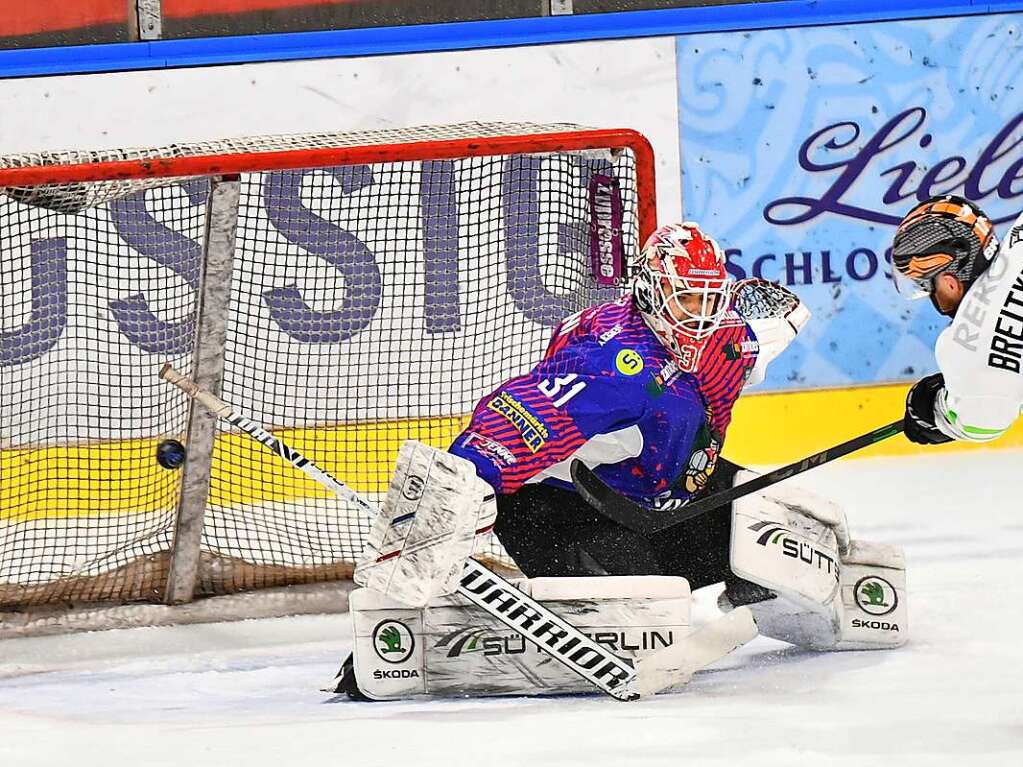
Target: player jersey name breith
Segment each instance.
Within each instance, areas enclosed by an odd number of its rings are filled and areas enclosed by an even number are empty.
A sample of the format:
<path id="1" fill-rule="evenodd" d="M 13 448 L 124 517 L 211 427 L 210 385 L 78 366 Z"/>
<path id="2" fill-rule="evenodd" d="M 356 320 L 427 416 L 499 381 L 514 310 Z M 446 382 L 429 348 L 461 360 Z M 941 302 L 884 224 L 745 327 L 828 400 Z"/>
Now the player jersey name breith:
<path id="1" fill-rule="evenodd" d="M 988 358 L 988 365 L 993 368 L 999 368 L 1019 373 L 1023 347 L 1023 316 L 1019 313 L 1023 307 L 1023 275 L 1019 275 L 1015 280 L 1009 290 L 996 320 Z"/>

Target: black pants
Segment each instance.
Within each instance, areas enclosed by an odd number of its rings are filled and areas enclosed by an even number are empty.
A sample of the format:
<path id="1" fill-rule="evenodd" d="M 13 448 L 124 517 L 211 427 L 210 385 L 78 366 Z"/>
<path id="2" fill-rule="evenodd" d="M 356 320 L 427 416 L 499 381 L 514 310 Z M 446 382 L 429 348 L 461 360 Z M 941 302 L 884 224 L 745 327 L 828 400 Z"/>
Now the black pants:
<path id="1" fill-rule="evenodd" d="M 732 577 L 728 567 L 731 517 L 730 505 L 715 509 L 675 528 L 646 537 L 622 527 L 600 514 L 575 492 L 541 484 L 525 485 L 514 494 L 497 496 L 498 514 L 495 533 L 524 574 L 530 577 L 606 575 L 675 575 L 687 578 L 693 589 L 719 582 Z M 730 485 L 738 467 L 722 460 L 713 475 L 707 493 Z"/>

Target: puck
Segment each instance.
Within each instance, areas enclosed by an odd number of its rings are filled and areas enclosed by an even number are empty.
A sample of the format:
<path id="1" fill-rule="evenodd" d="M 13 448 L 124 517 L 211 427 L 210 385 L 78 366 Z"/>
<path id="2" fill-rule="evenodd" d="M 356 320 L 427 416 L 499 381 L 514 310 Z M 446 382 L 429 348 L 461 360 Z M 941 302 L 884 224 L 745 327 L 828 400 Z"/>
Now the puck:
<path id="1" fill-rule="evenodd" d="M 170 469 L 176 469 L 181 467 L 185 460 L 186 454 L 185 448 L 180 441 L 173 439 L 169 439 L 161 442 L 157 445 L 156 452 L 156 460 L 163 468 Z"/>

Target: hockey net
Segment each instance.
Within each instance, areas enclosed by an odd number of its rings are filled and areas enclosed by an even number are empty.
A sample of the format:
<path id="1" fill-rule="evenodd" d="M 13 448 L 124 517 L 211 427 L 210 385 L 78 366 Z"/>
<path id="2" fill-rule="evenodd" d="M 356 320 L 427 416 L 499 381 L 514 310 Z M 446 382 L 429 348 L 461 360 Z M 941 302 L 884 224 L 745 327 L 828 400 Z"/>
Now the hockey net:
<path id="1" fill-rule="evenodd" d="M 165 600 L 173 561 L 195 560 L 194 595 L 215 595 L 272 586 L 349 578 L 369 525 L 360 514 L 226 424 L 217 424 L 204 477 L 191 454 L 183 469 L 165 469 L 155 460 L 157 446 L 172 438 L 187 444 L 192 402 L 156 376 L 162 362 L 218 383 L 222 397 L 372 500 L 384 493 L 398 447 L 407 437 L 445 448 L 460 431 L 477 400 L 506 378 L 530 368 L 546 346 L 551 326 L 582 307 L 617 295 L 615 249 L 630 254 L 654 225 L 653 165 L 648 143 L 633 131 L 533 125 L 466 124 L 405 130 L 247 139 L 137 150 L 32 154 L 0 158 L 0 611 L 58 604 Z M 226 305 L 217 309 L 210 298 L 209 245 L 218 226 L 213 191 L 228 181 L 237 191 L 230 254 Z M 186 552 L 176 532 L 185 483 L 204 483 L 198 551 Z"/>

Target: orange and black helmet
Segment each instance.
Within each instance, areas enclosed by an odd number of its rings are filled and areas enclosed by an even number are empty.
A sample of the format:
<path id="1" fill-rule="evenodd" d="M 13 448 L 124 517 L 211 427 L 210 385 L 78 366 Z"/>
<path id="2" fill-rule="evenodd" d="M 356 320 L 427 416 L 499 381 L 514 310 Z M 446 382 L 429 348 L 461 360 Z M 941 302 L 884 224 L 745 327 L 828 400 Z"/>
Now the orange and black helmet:
<path id="1" fill-rule="evenodd" d="M 895 282 L 900 293 L 911 299 L 929 296 L 933 291 L 933 280 L 938 274 L 948 273 L 956 277 L 967 288 L 985 271 L 998 248 L 998 241 L 992 221 L 976 205 L 961 197 L 953 195 L 942 195 L 918 204 L 903 219 L 896 232 L 892 252 Z"/>

